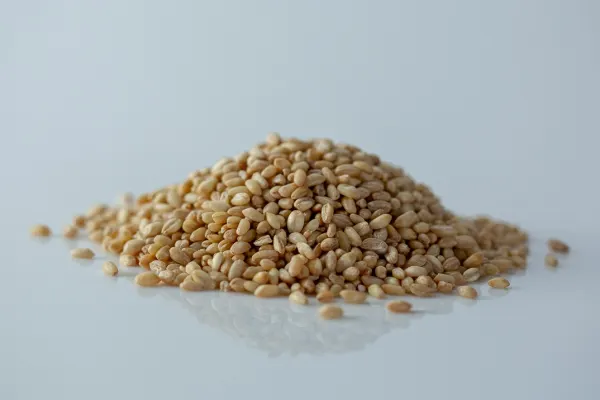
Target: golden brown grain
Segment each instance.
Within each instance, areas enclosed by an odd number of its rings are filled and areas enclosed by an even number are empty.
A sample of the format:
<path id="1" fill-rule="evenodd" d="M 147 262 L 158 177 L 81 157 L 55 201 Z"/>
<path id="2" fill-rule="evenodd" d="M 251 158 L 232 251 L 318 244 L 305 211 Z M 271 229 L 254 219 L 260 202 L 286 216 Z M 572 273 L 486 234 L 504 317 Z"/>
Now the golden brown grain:
<path id="1" fill-rule="evenodd" d="M 550 267 L 554 267 L 558 266 L 559 263 L 557 257 L 552 254 L 547 254 L 545 257 L 545 264 Z"/>
<path id="2" fill-rule="evenodd" d="M 280 292 L 280 290 L 278 286 L 274 284 L 265 284 L 267 285 L 262 285 L 258 286 L 254 292 L 254 296 L 264 298 L 270 297 L 274 297 L 279 296 Z"/>
<path id="3" fill-rule="evenodd" d="M 289 300 L 293 303 L 301 305 L 306 305 L 308 304 L 308 300 L 307 296 L 303 293 L 299 291 L 293 291 L 289 296 Z"/>
<path id="4" fill-rule="evenodd" d="M 106 261 L 108 262 L 103 263 L 102 268 L 103 273 L 108 276 L 116 276 L 118 273 L 118 269 L 116 265 L 112 262 L 110 261 Z"/>
<path id="5" fill-rule="evenodd" d="M 365 302 L 367 297 L 367 294 L 365 293 L 353 290 L 342 290 L 339 294 L 346 303 L 353 304 L 361 304 Z"/>
<path id="6" fill-rule="evenodd" d="M 157 286 L 160 282 L 160 278 L 153 272 L 149 271 L 145 271 L 137 275 L 136 276 L 134 280 L 137 285 L 145 287 Z"/>
<path id="7" fill-rule="evenodd" d="M 399 300 L 395 301 L 387 302 L 386 307 L 389 312 L 396 313 L 406 313 L 410 312 L 412 308 L 412 304 L 408 302 Z"/>
<path id="8" fill-rule="evenodd" d="M 382 284 L 381 287 L 385 294 L 390 295 L 397 296 L 401 296 L 406 294 L 406 293 L 405 289 L 401 286 L 396 284 Z"/>
<path id="9" fill-rule="evenodd" d="M 187 291 L 200 291 L 205 290 L 205 286 L 203 282 L 185 279 L 179 286 L 182 290 Z"/>
<path id="10" fill-rule="evenodd" d="M 369 295 L 378 299 L 382 299 L 386 298 L 386 295 L 384 291 L 380 285 L 375 284 L 368 286 L 368 291 Z"/>
<path id="11" fill-rule="evenodd" d="M 493 278 L 488 281 L 488 285 L 493 288 L 497 288 L 504 289 L 509 287 L 510 286 L 510 282 L 506 279 L 502 277 L 495 277 L 497 278 Z"/>
<path id="12" fill-rule="evenodd" d="M 411 266 L 407 268 L 406 267 L 405 272 L 407 276 L 415 278 L 415 277 L 424 276 L 428 274 L 428 272 L 426 268 L 419 266 Z"/>
<path id="13" fill-rule="evenodd" d="M 77 237 L 78 233 L 78 228 L 72 225 L 67 225 L 63 230 L 63 237 L 67 238 L 68 239 L 73 239 Z"/>
<path id="14" fill-rule="evenodd" d="M 335 296 L 332 292 L 328 290 L 324 290 L 324 291 L 319 292 L 316 297 L 317 301 L 321 303 L 329 303 L 334 301 L 335 297 Z"/>
<path id="15" fill-rule="evenodd" d="M 445 281 L 439 281 L 437 284 L 437 291 L 441 293 L 446 294 L 452 293 L 454 286 L 453 284 Z"/>
<path id="16" fill-rule="evenodd" d="M 72 258 L 81 259 L 90 259 L 94 258 L 95 254 L 94 253 L 91 249 L 87 248 L 77 248 L 72 250 L 71 249 L 71 254 Z"/>
<path id="17" fill-rule="evenodd" d="M 131 267 L 136 266 L 138 265 L 138 261 L 135 257 L 131 255 L 124 254 L 119 257 L 119 263 L 123 266 Z"/>
<path id="18" fill-rule="evenodd" d="M 480 277 L 480 272 L 479 268 L 473 267 L 474 268 L 470 268 L 463 272 L 463 276 L 466 282 L 470 282 L 469 283 L 477 281 Z"/>
<path id="19" fill-rule="evenodd" d="M 567 253 L 570 251 L 570 247 L 564 242 L 560 240 L 556 239 L 549 239 L 547 243 L 550 250 L 559 253 Z"/>
<path id="20" fill-rule="evenodd" d="M 457 293 L 462 297 L 471 299 L 475 299 L 478 295 L 476 289 L 470 286 L 459 286 L 457 289 Z"/>
<path id="21" fill-rule="evenodd" d="M 331 304 L 326 304 L 328 305 L 321 306 L 319 309 L 319 315 L 322 319 L 326 320 L 339 319 L 343 317 L 343 309 L 338 306 Z"/>
<path id="22" fill-rule="evenodd" d="M 31 236 L 36 237 L 49 237 L 51 234 L 51 230 L 47 225 L 39 224 L 38 225 L 34 225 L 30 230 L 30 232 Z"/>

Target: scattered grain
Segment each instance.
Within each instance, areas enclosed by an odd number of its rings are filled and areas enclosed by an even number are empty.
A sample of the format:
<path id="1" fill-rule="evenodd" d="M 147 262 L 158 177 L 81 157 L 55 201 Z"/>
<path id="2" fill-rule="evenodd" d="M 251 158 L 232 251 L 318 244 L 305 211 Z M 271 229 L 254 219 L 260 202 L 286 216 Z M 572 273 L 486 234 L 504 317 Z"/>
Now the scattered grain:
<path id="1" fill-rule="evenodd" d="M 51 234 L 51 230 L 47 225 L 39 224 L 38 225 L 34 225 L 30 230 L 30 232 L 31 236 L 36 237 L 49 237 Z"/>
<path id="2" fill-rule="evenodd" d="M 399 300 L 395 301 L 387 302 L 386 307 L 389 312 L 396 313 L 408 313 L 410 312 L 412 308 L 412 304 L 408 302 Z"/>
<path id="3" fill-rule="evenodd" d="M 338 306 L 331 304 L 326 304 L 328 305 L 321 306 L 319 310 L 319 315 L 322 319 L 326 320 L 339 319 L 343 317 L 343 309 Z"/>
<path id="4" fill-rule="evenodd" d="M 73 239 L 77 237 L 78 233 L 78 228 L 72 225 L 67 225 L 63 230 L 63 237 L 67 238 L 68 239 Z"/>
<path id="5" fill-rule="evenodd" d="M 71 254 L 72 258 L 81 259 L 90 259 L 94 258 L 95 254 L 94 253 L 91 249 L 87 248 L 77 248 L 72 250 L 71 249 Z"/>
<path id="6" fill-rule="evenodd" d="M 550 250 L 559 253 L 567 253 L 570 251 L 570 247 L 567 244 L 560 240 L 556 239 L 549 239 L 547 243 Z"/>
<path id="7" fill-rule="evenodd" d="M 504 289 L 509 287 L 510 286 L 510 282 L 506 279 L 502 277 L 495 277 L 497 278 L 493 278 L 488 281 L 488 285 L 493 288 L 497 288 Z"/>
<path id="8" fill-rule="evenodd" d="M 547 254 L 545 257 L 545 264 L 550 267 L 557 267 L 559 263 L 558 260 L 555 255 L 551 254 Z"/>
<path id="9" fill-rule="evenodd" d="M 116 265 L 112 262 L 110 261 L 106 261 L 108 262 L 103 263 L 102 268 L 103 273 L 108 276 L 116 276 L 118 273 L 118 269 Z"/>

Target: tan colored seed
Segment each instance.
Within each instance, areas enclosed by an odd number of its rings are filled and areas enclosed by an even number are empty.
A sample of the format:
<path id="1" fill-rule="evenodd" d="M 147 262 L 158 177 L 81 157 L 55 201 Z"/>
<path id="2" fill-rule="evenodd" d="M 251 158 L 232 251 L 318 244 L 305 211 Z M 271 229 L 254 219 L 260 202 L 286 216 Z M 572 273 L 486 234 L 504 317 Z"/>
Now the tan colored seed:
<path id="1" fill-rule="evenodd" d="M 279 229 L 281 226 L 279 218 L 275 214 L 267 212 L 266 215 L 266 219 L 270 226 L 274 229 Z"/>
<path id="2" fill-rule="evenodd" d="M 369 224 L 371 229 L 375 230 L 384 228 L 389 225 L 393 217 L 389 214 L 383 214 L 372 220 Z"/>
<path id="3" fill-rule="evenodd" d="M 565 243 L 564 242 L 557 239 L 549 239 L 547 243 L 550 250 L 559 253 L 567 253 L 570 251 L 570 247 Z"/>
<path id="4" fill-rule="evenodd" d="M 191 260 L 189 255 L 182 250 L 176 247 L 173 247 L 169 249 L 169 254 L 172 260 L 182 265 L 187 265 Z"/>
<path id="5" fill-rule="evenodd" d="M 251 248 L 252 247 L 249 243 L 245 242 L 240 242 L 238 241 L 231 246 L 230 250 L 232 254 L 242 254 L 248 252 Z"/>
<path id="6" fill-rule="evenodd" d="M 304 225 L 304 215 L 301 211 L 295 210 L 290 213 L 288 217 L 287 222 L 288 231 L 291 232 L 300 232 L 302 229 Z"/>
<path id="7" fill-rule="evenodd" d="M 132 239 L 125 243 L 122 253 L 125 254 L 133 255 L 137 255 L 142 249 L 145 245 L 146 244 L 144 240 L 138 239 Z"/>
<path id="8" fill-rule="evenodd" d="M 87 248 L 77 248 L 72 250 L 71 249 L 71 254 L 72 258 L 81 259 L 90 259 L 94 258 L 95 254 L 94 253 L 91 249 Z"/>
<path id="9" fill-rule="evenodd" d="M 253 294 L 260 285 L 260 284 L 254 281 L 245 281 L 243 285 L 245 290 L 248 292 Z"/>
<path id="10" fill-rule="evenodd" d="M 470 283 L 473 282 L 477 281 L 480 277 L 480 273 L 479 268 L 468 268 L 463 274 L 465 281 Z"/>
<path id="11" fill-rule="evenodd" d="M 406 295 L 406 291 L 405 290 L 402 286 L 394 284 L 382 284 L 381 287 L 385 293 L 385 294 L 389 295 L 398 296 Z"/>
<path id="12" fill-rule="evenodd" d="M 420 283 L 413 283 L 408 286 L 410 287 L 409 288 L 410 292 L 416 296 L 421 297 L 427 297 L 432 295 L 432 294 L 435 290 L 428 286 L 428 285 Z"/>
<path id="13" fill-rule="evenodd" d="M 470 286 L 459 286 L 457 289 L 459 296 L 466 298 L 473 299 L 477 298 L 478 294 L 475 288 L 474 288 Z"/>
<path id="14" fill-rule="evenodd" d="M 328 203 L 324 205 L 321 211 L 322 221 L 327 224 L 331 223 L 333 219 L 334 211 L 334 210 L 333 206 L 329 203 Z"/>
<path id="15" fill-rule="evenodd" d="M 63 230 L 63 237 L 64 237 L 68 239 L 74 239 L 78 234 L 78 228 L 72 225 L 67 225 Z"/>
<path id="16" fill-rule="evenodd" d="M 448 294 L 452 292 L 454 288 L 454 284 L 444 281 L 439 281 L 437 284 L 437 288 L 438 292 L 446 294 Z"/>
<path id="17" fill-rule="evenodd" d="M 51 234 L 51 229 L 46 225 L 38 224 L 40 225 L 34 225 L 30 230 L 30 232 L 31 236 L 36 237 L 49 237 Z"/>
<path id="18" fill-rule="evenodd" d="M 558 266 L 559 263 L 557 258 L 552 254 L 547 254 L 545 257 L 545 263 L 547 266 L 554 267 Z"/>
<path id="19" fill-rule="evenodd" d="M 335 297 L 335 296 L 332 292 L 328 290 L 325 290 L 317 294 L 316 298 L 318 302 L 323 303 L 329 303 L 334 301 Z"/>
<path id="20" fill-rule="evenodd" d="M 415 224 L 419 221 L 419 218 L 417 214 L 413 211 L 408 211 L 397 218 L 394 224 L 396 227 L 401 228 L 408 228 Z"/>
<path id="21" fill-rule="evenodd" d="M 476 268 L 482 265 L 484 260 L 484 257 L 482 253 L 478 252 L 473 254 L 466 259 L 463 263 L 463 265 L 467 268 Z"/>
<path id="22" fill-rule="evenodd" d="M 399 300 L 397 301 L 393 301 L 386 303 L 386 307 L 389 312 L 396 313 L 406 313 L 410 312 L 412 308 L 412 304 L 408 302 Z"/>
<path id="23" fill-rule="evenodd" d="M 279 296 L 280 290 L 278 286 L 274 284 L 265 284 L 267 285 L 262 285 L 258 286 L 254 292 L 254 296 L 264 298 L 270 297 L 274 297 Z"/>
<path id="24" fill-rule="evenodd" d="M 415 277 L 422 276 L 426 276 L 428 273 L 427 269 L 423 267 L 419 266 L 410 266 L 404 270 L 407 276 L 415 278 Z"/>
<path id="25" fill-rule="evenodd" d="M 119 258 L 119 263 L 123 266 L 131 267 L 139 265 L 138 264 L 137 260 L 134 256 L 130 255 L 121 255 Z"/>
<path id="26" fill-rule="evenodd" d="M 183 221 L 180 219 L 176 218 L 172 218 L 164 223 L 161 232 L 164 235 L 170 235 L 176 233 L 182 226 Z"/>
<path id="27" fill-rule="evenodd" d="M 382 299 L 386 298 L 386 295 L 381 286 L 379 285 L 373 284 L 375 285 L 370 285 L 368 288 L 368 294 L 378 299 Z"/>
<path id="28" fill-rule="evenodd" d="M 191 280 L 188 278 L 183 281 L 179 286 L 182 290 L 187 291 L 200 291 L 205 290 L 205 286 L 203 282 Z"/>
<path id="29" fill-rule="evenodd" d="M 339 319 L 343 317 L 343 309 L 338 306 L 331 304 L 327 304 L 325 305 L 320 307 L 319 311 L 319 315 L 322 319 L 326 320 Z"/>
<path id="30" fill-rule="evenodd" d="M 153 272 L 149 271 L 145 271 L 137 275 L 136 276 L 134 280 L 137 285 L 145 287 L 157 286 L 160 282 L 160 278 Z"/>
<path id="31" fill-rule="evenodd" d="M 242 211 L 243 215 L 250 220 L 254 222 L 261 222 L 265 219 L 264 215 L 260 212 L 253 208 L 247 208 Z"/>
<path id="32" fill-rule="evenodd" d="M 353 290 L 342 290 L 339 294 L 346 303 L 353 304 L 361 304 L 365 302 L 367 298 L 367 294 L 366 293 Z"/>
<path id="33" fill-rule="evenodd" d="M 493 278 L 488 281 L 488 285 L 493 288 L 497 288 L 504 289 L 509 287 L 510 286 L 510 282 L 506 279 L 502 277 L 495 277 L 497 278 Z"/>
<path id="34" fill-rule="evenodd" d="M 386 250 L 387 250 L 388 246 L 385 241 L 375 237 L 371 238 L 368 238 L 363 240 L 361 246 L 364 250 L 368 250 L 373 251 L 379 254 L 385 254 Z"/>
<path id="35" fill-rule="evenodd" d="M 289 296 L 289 300 L 294 303 L 297 304 L 302 305 L 306 305 L 308 304 L 308 300 L 307 296 L 303 293 L 299 291 L 293 291 Z"/>
<path id="36" fill-rule="evenodd" d="M 296 185 L 301 187 L 302 186 L 306 183 L 307 175 L 305 171 L 301 169 L 298 169 L 294 174 L 294 178 L 293 180 Z"/>
<path id="37" fill-rule="evenodd" d="M 103 263 L 102 268 L 103 273 L 108 276 L 116 276 L 118 273 L 118 269 L 116 265 L 112 262 L 110 261 L 106 261 L 108 262 Z"/>
<path id="38" fill-rule="evenodd" d="M 482 266 L 484 274 L 488 276 L 491 276 L 498 275 L 500 272 L 499 268 L 495 265 L 491 263 L 487 263 Z"/>

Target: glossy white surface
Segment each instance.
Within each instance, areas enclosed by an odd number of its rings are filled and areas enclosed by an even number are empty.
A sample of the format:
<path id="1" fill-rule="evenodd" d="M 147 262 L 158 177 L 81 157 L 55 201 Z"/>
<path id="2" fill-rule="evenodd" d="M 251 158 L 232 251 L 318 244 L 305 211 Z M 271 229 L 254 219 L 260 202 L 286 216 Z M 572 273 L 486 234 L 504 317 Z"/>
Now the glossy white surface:
<path id="1" fill-rule="evenodd" d="M 600 272 L 597 257 L 598 219 L 599 74 L 598 33 L 599 3 L 591 1 L 415 2 L 391 1 L 239 1 L 203 2 L 117 1 L 87 2 L 75 1 L 3 2 L 0 6 L 0 42 L 5 56 L 0 64 L 1 208 L 0 247 L 2 256 L 0 298 L 0 399 L 164 399 L 168 398 L 271 399 L 455 398 L 460 399 L 596 399 L 598 391 Z M 289 136 L 326 136 L 352 143 L 400 165 L 439 194 L 449 208 L 464 214 L 486 213 L 518 223 L 531 233 L 532 252 L 527 273 L 513 277 L 508 292 L 481 289 L 481 299 L 474 302 L 459 298 L 413 299 L 416 311 L 413 315 L 387 315 L 381 302 L 345 308 L 347 319 L 327 322 L 317 320 L 315 305 L 304 308 L 286 302 L 215 293 L 183 294 L 176 289 L 141 289 L 132 285 L 133 268 L 114 279 L 101 275 L 102 258 L 92 262 L 74 262 L 67 252 L 75 244 L 59 238 L 41 242 L 28 238 L 28 227 L 37 222 L 49 223 L 58 233 L 71 216 L 97 202 L 111 202 L 123 191 L 141 192 L 184 179 L 188 172 L 249 147 L 272 129 Z M 554 235 L 572 245 L 572 252 L 555 271 L 543 266 L 544 241 Z"/>

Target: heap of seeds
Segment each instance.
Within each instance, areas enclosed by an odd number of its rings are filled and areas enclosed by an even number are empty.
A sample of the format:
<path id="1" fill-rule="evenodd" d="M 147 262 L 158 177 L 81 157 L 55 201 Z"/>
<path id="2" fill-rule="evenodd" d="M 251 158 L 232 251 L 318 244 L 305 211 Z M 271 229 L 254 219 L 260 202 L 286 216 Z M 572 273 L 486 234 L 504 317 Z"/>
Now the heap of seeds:
<path id="1" fill-rule="evenodd" d="M 329 302 L 341 293 L 350 302 L 361 302 L 362 296 L 352 295 L 354 290 L 380 299 L 390 295 L 432 296 L 435 292 L 456 293 L 473 299 L 478 293 L 467 285 L 480 279 L 510 272 L 514 268 L 525 268 L 528 251 L 528 235 L 514 226 L 482 217 L 470 219 L 458 217 L 444 207 L 428 187 L 415 181 L 400 168 L 383 162 L 376 156 L 351 145 L 337 144 L 325 139 L 306 141 L 294 139 L 282 140 L 278 134 L 270 134 L 263 143 L 235 157 L 221 159 L 213 167 L 193 172 L 183 182 L 132 198 L 128 196 L 120 206 L 97 205 L 64 229 L 65 237 L 75 238 L 78 230 L 85 230 L 92 241 L 102 245 L 106 251 L 118 255 L 123 266 L 139 266 L 146 270 L 135 281 L 142 286 L 170 285 L 193 291 L 215 290 L 252 293 L 260 297 L 287 295 L 297 291 Z M 306 304 L 305 296 L 295 295 L 290 299 L 297 304 Z M 115 274 L 113 267 L 106 273 Z"/>

